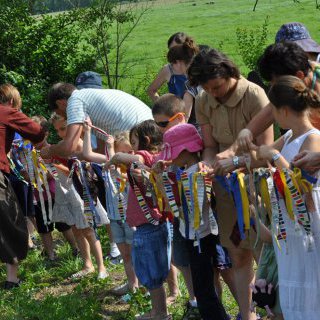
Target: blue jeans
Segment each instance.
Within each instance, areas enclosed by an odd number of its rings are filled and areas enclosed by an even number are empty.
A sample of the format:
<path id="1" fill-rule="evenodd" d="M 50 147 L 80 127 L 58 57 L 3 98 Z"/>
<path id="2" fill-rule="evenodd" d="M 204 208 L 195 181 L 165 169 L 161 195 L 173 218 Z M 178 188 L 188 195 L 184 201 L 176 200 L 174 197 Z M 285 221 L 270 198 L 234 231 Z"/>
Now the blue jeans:
<path id="1" fill-rule="evenodd" d="M 171 251 L 171 244 L 167 222 L 156 226 L 148 223 L 137 227 L 133 235 L 132 252 L 132 261 L 135 272 L 141 284 L 150 290 L 160 288 L 167 277 L 170 269 Z"/>

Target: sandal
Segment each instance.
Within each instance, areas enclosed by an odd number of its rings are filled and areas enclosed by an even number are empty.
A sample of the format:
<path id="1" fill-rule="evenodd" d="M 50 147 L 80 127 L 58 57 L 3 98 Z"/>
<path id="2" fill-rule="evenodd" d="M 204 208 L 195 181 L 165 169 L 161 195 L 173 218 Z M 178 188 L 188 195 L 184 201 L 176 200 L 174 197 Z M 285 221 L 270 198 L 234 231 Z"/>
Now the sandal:
<path id="1" fill-rule="evenodd" d="M 94 272 L 94 270 L 92 269 L 88 270 L 81 270 L 75 273 L 70 276 L 71 279 L 79 279 L 89 275 L 90 274 Z"/>

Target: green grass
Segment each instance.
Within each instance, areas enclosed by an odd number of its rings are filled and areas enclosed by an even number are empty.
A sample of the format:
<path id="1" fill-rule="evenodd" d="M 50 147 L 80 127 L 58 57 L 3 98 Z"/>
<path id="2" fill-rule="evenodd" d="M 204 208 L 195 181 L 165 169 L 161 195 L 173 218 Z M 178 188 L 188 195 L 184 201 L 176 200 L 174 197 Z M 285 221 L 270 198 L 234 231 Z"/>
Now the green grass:
<path id="1" fill-rule="evenodd" d="M 236 41 L 236 27 L 252 29 L 260 28 L 266 16 L 269 16 L 269 28 L 268 43 L 272 43 L 276 32 L 282 23 L 298 21 L 306 24 L 313 38 L 320 43 L 320 26 L 319 19 L 320 11 L 315 9 L 315 1 L 305 0 L 295 3 L 291 0 L 260 0 L 256 12 L 252 12 L 254 1 L 244 0 L 215 0 L 215 4 L 210 4 L 208 0 L 163 1 L 157 0 L 147 13 L 126 44 L 126 61 L 136 63 L 120 87 L 126 91 L 142 95 L 152 78 L 165 62 L 166 42 L 170 35 L 178 31 L 183 31 L 193 36 L 199 44 L 205 44 L 220 48 L 232 58 L 240 67 L 245 75 L 248 70 L 244 65 L 238 52 Z M 57 249 L 61 260 L 59 265 L 54 267 L 49 265 L 37 251 L 30 252 L 29 257 L 21 264 L 20 275 L 24 282 L 23 287 L 7 292 L 0 289 L 0 320 L 60 320 L 123 319 L 134 319 L 134 315 L 141 311 L 145 311 L 148 306 L 148 301 L 141 293 L 136 295 L 130 305 L 123 305 L 114 297 L 108 293 L 109 289 L 120 283 L 123 278 L 123 267 L 108 265 L 108 269 L 111 275 L 110 279 L 102 282 L 97 282 L 95 276 L 76 282 L 67 280 L 70 275 L 81 268 L 81 260 L 73 258 L 67 246 L 60 244 Z M 237 312 L 237 307 L 228 290 L 225 288 L 223 298 L 227 311 L 234 316 Z M 178 303 L 170 309 L 176 319 L 181 319 L 185 302 L 184 298 L 179 298 Z M 5 281 L 5 265 L 0 265 L 0 282 Z M 106 237 L 102 234 L 102 243 L 106 252 L 107 242 Z M 185 298 L 186 290 L 180 278 L 180 288 Z"/>
<path id="2" fill-rule="evenodd" d="M 277 31 L 282 24 L 287 22 L 298 21 L 306 24 L 313 38 L 320 43 L 320 25 L 319 21 L 320 11 L 315 9 L 315 1 L 309 0 L 301 0 L 300 3 L 295 3 L 291 0 L 260 0 L 255 12 L 252 11 L 254 0 L 217 0 L 213 1 L 203 0 L 159 0 L 153 2 L 152 7 L 145 15 L 126 43 L 125 60 L 135 64 L 121 84 L 121 88 L 134 94 L 139 86 L 140 92 L 145 91 L 145 87 L 165 62 L 165 56 L 167 51 L 166 42 L 170 35 L 178 31 L 182 31 L 192 35 L 198 44 L 206 44 L 221 49 L 233 59 L 239 66 L 244 75 L 248 72 L 239 54 L 236 41 L 236 31 L 237 27 L 252 29 L 260 28 L 266 17 L 269 16 L 269 26 L 268 43 L 273 43 Z M 147 81 L 141 81 L 144 77 Z"/>
<path id="3" fill-rule="evenodd" d="M 119 299 L 110 294 L 109 290 L 124 281 L 124 272 L 123 265 L 115 266 L 107 262 L 106 265 L 111 277 L 102 281 L 96 281 L 96 274 L 81 280 L 74 281 L 69 279 L 70 275 L 81 269 L 81 259 L 72 257 L 70 247 L 61 241 L 59 233 L 54 233 L 57 251 L 60 261 L 55 265 L 50 264 L 41 255 L 39 250 L 30 251 L 26 260 L 21 264 L 19 274 L 24 283 L 21 287 L 10 291 L 0 290 L 0 320 L 7 320 L 95 320 L 99 319 L 132 320 L 136 314 L 146 312 L 150 307 L 150 299 L 142 292 L 136 293 L 129 304 L 122 304 Z M 175 305 L 169 308 L 175 319 L 181 319 L 185 308 L 187 292 L 180 275 L 179 284 L 182 294 Z M 238 311 L 237 307 L 229 292 L 225 287 L 223 299 L 229 314 L 236 315 Z M 108 242 L 104 230 L 100 230 L 101 238 L 105 253 L 107 250 Z M 0 285 L 5 281 L 5 265 L 0 265 Z"/>

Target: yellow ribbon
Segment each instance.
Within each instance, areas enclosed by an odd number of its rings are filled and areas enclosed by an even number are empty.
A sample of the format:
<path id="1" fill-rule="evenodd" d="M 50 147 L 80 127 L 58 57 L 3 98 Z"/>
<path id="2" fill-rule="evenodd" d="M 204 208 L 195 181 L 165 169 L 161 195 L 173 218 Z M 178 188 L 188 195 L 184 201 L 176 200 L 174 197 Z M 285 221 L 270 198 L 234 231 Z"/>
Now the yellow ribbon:
<path id="1" fill-rule="evenodd" d="M 266 177 L 262 177 L 260 181 L 260 194 L 262 198 L 264 204 L 270 221 L 272 221 L 272 209 L 270 196 L 269 192 L 268 185 Z"/>
<path id="2" fill-rule="evenodd" d="M 198 190 L 197 179 L 200 174 L 201 173 L 197 172 L 192 175 L 193 182 L 192 180 L 192 184 L 193 188 L 194 212 L 194 228 L 195 230 L 199 229 L 200 225 L 200 211 L 198 195 Z"/>
<path id="3" fill-rule="evenodd" d="M 299 192 L 301 195 L 307 193 L 312 192 L 313 187 L 311 183 L 306 179 L 302 176 L 302 172 L 301 171 L 299 168 L 294 168 L 293 173 L 292 171 L 290 175 L 292 180 L 296 188 Z"/>
<path id="4" fill-rule="evenodd" d="M 163 212 L 164 207 L 163 203 L 163 199 L 162 194 L 158 187 L 157 182 L 157 180 L 154 173 L 152 171 L 149 177 L 150 182 L 153 186 L 154 191 L 157 199 L 157 202 L 160 212 Z"/>
<path id="5" fill-rule="evenodd" d="M 283 184 L 284 188 L 284 193 L 286 206 L 288 215 L 290 219 L 294 221 L 293 203 L 292 200 L 291 194 L 286 182 L 286 178 L 284 173 L 283 170 L 279 170 L 281 180 Z"/>
<path id="6" fill-rule="evenodd" d="M 250 230 L 250 218 L 249 205 L 249 201 L 247 192 L 245 184 L 244 179 L 245 174 L 241 172 L 237 172 L 237 178 L 239 185 L 242 203 L 243 214 L 245 230 Z"/>

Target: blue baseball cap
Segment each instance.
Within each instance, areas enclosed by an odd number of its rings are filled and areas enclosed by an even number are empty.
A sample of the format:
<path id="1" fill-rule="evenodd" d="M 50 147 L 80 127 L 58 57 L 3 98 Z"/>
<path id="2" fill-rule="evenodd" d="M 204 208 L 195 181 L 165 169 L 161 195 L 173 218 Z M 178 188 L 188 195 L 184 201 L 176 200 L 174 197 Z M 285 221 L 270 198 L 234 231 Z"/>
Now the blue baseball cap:
<path id="1" fill-rule="evenodd" d="M 77 77 L 75 83 L 77 89 L 92 88 L 98 89 L 102 89 L 102 81 L 101 77 L 98 73 L 91 71 L 85 71 L 87 72 L 80 73 Z"/>
<path id="2" fill-rule="evenodd" d="M 306 27 L 301 23 L 295 22 L 283 24 L 278 31 L 275 38 L 276 43 L 283 41 L 293 41 L 302 48 L 305 52 L 309 52 L 320 53 L 320 45 L 312 39 Z"/>

